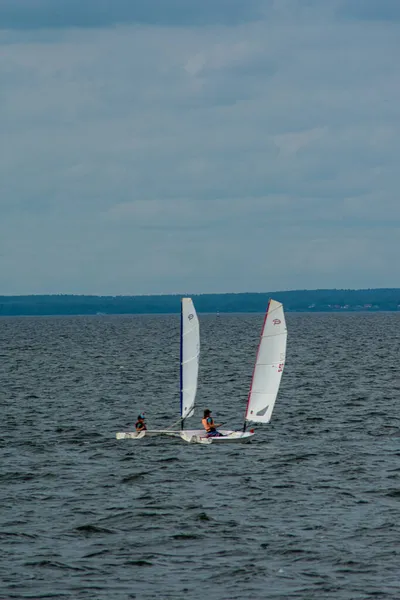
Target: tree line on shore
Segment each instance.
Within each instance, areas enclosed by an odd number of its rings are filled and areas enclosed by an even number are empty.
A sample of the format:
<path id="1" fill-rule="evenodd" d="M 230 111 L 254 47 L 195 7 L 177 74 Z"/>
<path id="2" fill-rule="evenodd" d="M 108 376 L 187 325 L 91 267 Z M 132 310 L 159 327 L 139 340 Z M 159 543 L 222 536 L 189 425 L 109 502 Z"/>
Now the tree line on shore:
<path id="1" fill-rule="evenodd" d="M 343 289 L 279 291 L 274 292 L 256 293 L 192 294 L 197 312 L 210 313 L 241 313 L 264 312 L 270 297 L 283 303 L 286 311 L 327 312 L 342 311 L 400 311 L 400 288 L 360 289 L 359 290 Z M 115 314 L 158 314 L 179 313 L 181 295 L 115 296 L 64 295 L 53 295 L 0 296 L 0 316 L 90 315 Z"/>

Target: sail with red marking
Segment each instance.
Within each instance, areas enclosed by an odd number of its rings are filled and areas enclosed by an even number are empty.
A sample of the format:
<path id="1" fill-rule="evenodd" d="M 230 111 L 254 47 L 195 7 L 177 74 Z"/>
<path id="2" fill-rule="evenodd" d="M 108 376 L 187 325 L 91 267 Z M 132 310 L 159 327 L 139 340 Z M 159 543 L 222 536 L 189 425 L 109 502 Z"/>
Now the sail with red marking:
<path id="1" fill-rule="evenodd" d="M 271 418 L 279 389 L 285 362 L 287 335 L 286 323 L 282 304 L 274 300 L 270 300 L 264 321 L 248 399 L 245 420 L 261 423 L 268 423 Z"/>

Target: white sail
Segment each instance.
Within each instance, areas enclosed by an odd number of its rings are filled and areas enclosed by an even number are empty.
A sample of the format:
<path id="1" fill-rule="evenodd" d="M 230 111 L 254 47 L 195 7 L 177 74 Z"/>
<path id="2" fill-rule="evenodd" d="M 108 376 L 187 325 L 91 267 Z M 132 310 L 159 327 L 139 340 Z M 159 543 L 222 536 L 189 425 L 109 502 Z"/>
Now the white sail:
<path id="1" fill-rule="evenodd" d="M 199 321 L 191 298 L 182 298 L 181 311 L 181 391 L 180 395 L 181 403 L 181 418 L 185 419 L 193 414 L 197 387 L 200 347 Z"/>
<path id="2" fill-rule="evenodd" d="M 250 389 L 245 417 L 247 421 L 266 423 L 270 421 L 278 392 L 285 362 L 287 332 L 282 303 L 270 299 L 264 322 Z"/>

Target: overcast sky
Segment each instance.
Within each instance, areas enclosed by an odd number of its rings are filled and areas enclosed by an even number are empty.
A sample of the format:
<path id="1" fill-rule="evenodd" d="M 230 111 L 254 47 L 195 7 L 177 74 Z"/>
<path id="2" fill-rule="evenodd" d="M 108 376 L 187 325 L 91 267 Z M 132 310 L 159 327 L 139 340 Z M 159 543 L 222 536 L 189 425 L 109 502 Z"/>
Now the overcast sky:
<path id="1" fill-rule="evenodd" d="M 400 287 L 400 0 L 0 0 L 0 294 L 59 293 L 123 294 L 258 291 L 313 288 Z"/>

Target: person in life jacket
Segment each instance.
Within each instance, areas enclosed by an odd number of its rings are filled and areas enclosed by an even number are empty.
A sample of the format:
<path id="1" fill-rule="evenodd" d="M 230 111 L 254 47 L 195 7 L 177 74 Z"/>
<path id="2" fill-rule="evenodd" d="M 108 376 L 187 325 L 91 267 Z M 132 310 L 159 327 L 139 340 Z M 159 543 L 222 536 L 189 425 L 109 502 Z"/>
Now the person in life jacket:
<path id="1" fill-rule="evenodd" d="M 135 426 L 136 431 L 139 432 L 144 431 L 148 428 L 146 426 L 144 413 L 142 413 L 138 415 L 137 420 Z"/>
<path id="2" fill-rule="evenodd" d="M 221 437 L 224 435 L 217 431 L 217 427 L 221 426 L 221 424 L 215 425 L 214 422 L 213 418 L 211 416 L 211 412 L 209 409 L 205 409 L 204 412 L 204 417 L 202 420 L 203 427 L 204 427 L 206 431 L 207 437 Z"/>

